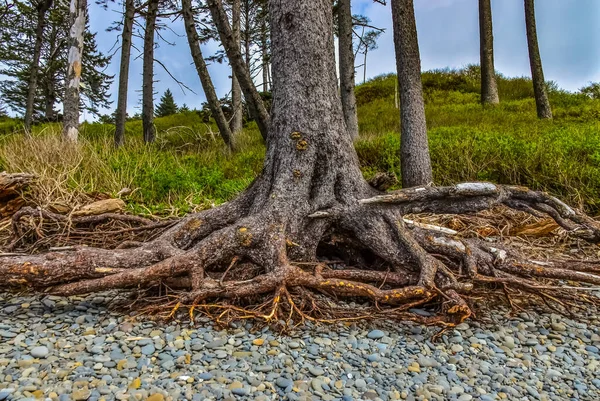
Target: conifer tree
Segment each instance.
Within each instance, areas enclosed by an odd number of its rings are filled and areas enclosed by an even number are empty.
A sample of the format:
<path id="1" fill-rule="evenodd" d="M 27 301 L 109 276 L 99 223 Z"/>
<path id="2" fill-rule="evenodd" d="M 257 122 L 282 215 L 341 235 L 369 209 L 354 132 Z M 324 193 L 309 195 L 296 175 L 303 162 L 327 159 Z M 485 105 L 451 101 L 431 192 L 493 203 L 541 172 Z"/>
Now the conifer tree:
<path id="1" fill-rule="evenodd" d="M 156 117 L 162 117 L 178 113 L 178 107 L 175 102 L 171 90 L 167 89 L 162 96 L 158 105 L 156 108 L 155 113 Z"/>

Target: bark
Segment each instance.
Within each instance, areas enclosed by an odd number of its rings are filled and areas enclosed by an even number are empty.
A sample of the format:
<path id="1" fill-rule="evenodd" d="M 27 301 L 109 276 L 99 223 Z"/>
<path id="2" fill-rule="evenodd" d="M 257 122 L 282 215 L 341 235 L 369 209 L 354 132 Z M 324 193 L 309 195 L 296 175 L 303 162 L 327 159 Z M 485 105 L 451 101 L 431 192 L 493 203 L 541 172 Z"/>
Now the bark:
<path id="1" fill-rule="evenodd" d="M 49 40 L 49 57 L 46 64 L 48 65 L 46 73 L 47 77 L 46 82 L 46 86 L 44 94 L 45 106 L 45 119 L 48 121 L 54 121 L 54 106 L 56 102 L 56 92 L 54 76 L 55 71 L 54 66 L 57 49 L 57 27 L 53 25 L 52 28 Z"/>
<path id="2" fill-rule="evenodd" d="M 491 0 L 479 0 L 479 14 L 480 36 L 480 56 L 481 78 L 481 100 L 482 104 L 499 104 L 499 99 L 495 73 L 494 62 L 493 37 Z"/>
<path id="3" fill-rule="evenodd" d="M 80 83 L 81 82 L 82 60 L 87 7 L 87 0 L 71 0 L 70 7 L 70 34 L 69 41 L 68 68 L 66 78 L 65 91 L 65 95 L 63 103 L 63 139 L 74 142 L 78 141 L 79 129 Z"/>
<path id="4" fill-rule="evenodd" d="M 428 144 L 421 76 L 421 69 L 415 17 L 414 13 L 413 0 L 391 0 L 398 82 L 400 94 L 401 138 L 401 160 L 402 186 L 409 187 L 431 184 L 433 179 Z"/>
<path id="5" fill-rule="evenodd" d="M 268 130 L 270 125 L 270 117 L 254 84 L 250 75 L 249 66 L 245 63 L 239 48 L 235 43 L 232 31 L 222 4 L 221 0 L 208 0 L 207 3 L 210 9 L 211 15 L 219 33 L 220 38 L 232 67 L 233 72 L 236 76 L 238 80 L 251 116 L 255 119 L 262 136 L 266 139 Z"/>
<path id="6" fill-rule="evenodd" d="M 33 56 L 29 72 L 29 78 L 27 100 L 24 121 L 25 133 L 29 134 L 32 122 L 34 105 L 37 87 L 37 83 L 39 64 L 41 53 L 41 49 L 43 42 L 43 36 L 46 23 L 46 13 L 52 4 L 52 0 L 40 0 L 37 6 L 37 19 L 35 43 Z"/>
<path id="7" fill-rule="evenodd" d="M 149 0 L 148 5 L 146 19 L 144 42 L 143 71 L 142 98 L 142 113 L 143 135 L 145 143 L 151 143 L 155 141 L 156 132 L 153 121 L 154 115 L 154 89 L 153 85 L 154 81 L 154 41 L 156 20 L 159 6 L 158 0 Z"/>
<path id="8" fill-rule="evenodd" d="M 241 88 L 236 75 L 232 69 L 232 101 L 233 113 L 231 123 L 231 130 L 235 133 L 241 131 L 243 123 L 243 116 L 241 92 Z M 241 0 L 233 0 L 232 9 L 232 31 L 234 44 L 239 50 L 240 46 L 240 27 L 241 5 Z"/>
<path id="9" fill-rule="evenodd" d="M 262 80 L 263 92 L 267 92 L 269 89 L 269 59 L 268 38 L 267 17 L 263 16 L 261 20 L 261 47 L 262 67 L 261 65 L 262 73 Z"/>
<path id="10" fill-rule="evenodd" d="M 127 114 L 127 100 L 130 56 L 132 41 L 133 27 L 133 23 L 135 15 L 135 5 L 133 0 L 125 0 L 125 12 L 123 26 L 119 75 L 118 96 L 115 123 L 115 128 L 114 141 L 116 147 L 123 145 L 125 140 L 125 125 Z"/>
<path id="11" fill-rule="evenodd" d="M 223 140 L 229 148 L 233 150 L 233 136 L 221 107 L 219 100 L 214 87 L 207 67 L 201 51 L 198 35 L 195 25 L 194 16 L 192 10 L 191 0 L 182 0 L 182 10 L 188 42 L 194 63 L 204 92 L 206 96 L 209 107 L 219 129 L 220 134 Z"/>
<path id="12" fill-rule="evenodd" d="M 354 90 L 355 84 L 354 51 L 352 38 L 353 34 L 351 4 L 351 0 L 339 0 L 338 19 L 339 55 L 340 85 L 340 89 L 342 105 L 347 132 L 353 140 L 358 138 L 358 126 L 356 100 Z"/>
<path id="13" fill-rule="evenodd" d="M 535 9 L 534 0 L 524 0 L 525 10 L 525 16 L 527 36 L 530 64 L 538 119 L 552 119 L 552 113 L 548 97 L 544 76 L 541 58 L 539 50 L 537 35 L 535 15 Z"/>

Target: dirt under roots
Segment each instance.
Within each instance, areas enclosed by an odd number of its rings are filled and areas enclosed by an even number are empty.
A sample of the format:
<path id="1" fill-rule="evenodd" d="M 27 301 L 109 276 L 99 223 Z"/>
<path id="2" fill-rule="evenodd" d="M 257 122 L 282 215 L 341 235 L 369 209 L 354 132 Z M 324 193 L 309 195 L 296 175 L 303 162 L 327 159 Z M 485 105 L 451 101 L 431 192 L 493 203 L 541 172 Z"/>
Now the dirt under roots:
<path id="1" fill-rule="evenodd" d="M 199 315 L 210 315 L 219 323 L 248 318 L 264 322 L 301 323 L 306 320 L 327 322 L 380 318 L 416 321 L 453 327 L 471 316 L 484 302 L 501 297 L 516 310 L 534 299 L 564 311 L 574 311 L 585 303 L 599 303 L 592 287 L 600 285 L 600 266 L 596 244 L 600 239 L 600 224 L 551 196 L 523 188 L 480 183 L 467 183 L 449 187 L 424 187 L 407 189 L 358 200 L 352 205 L 325 208 L 305 216 L 278 212 L 277 207 L 252 211 L 252 191 L 231 202 L 174 222 L 147 221 L 126 215 L 95 216 L 91 219 L 72 219 L 26 208 L 12 218 L 14 235 L 10 251 L 0 257 L 1 289 L 41 292 L 65 296 L 118 289 L 136 290 L 133 306 L 144 313 L 170 318 L 186 311 L 192 321 Z M 102 236 L 106 222 L 126 221 L 130 227 L 115 230 L 130 235 L 113 250 L 77 244 L 87 236 L 69 237 L 69 232 L 95 232 L 89 236 Z M 22 254 L 19 250 L 38 249 L 30 243 L 44 240 L 44 229 L 51 229 L 63 248 L 35 254 Z M 425 307 L 434 313 L 430 316 L 414 313 L 415 308 Z"/>

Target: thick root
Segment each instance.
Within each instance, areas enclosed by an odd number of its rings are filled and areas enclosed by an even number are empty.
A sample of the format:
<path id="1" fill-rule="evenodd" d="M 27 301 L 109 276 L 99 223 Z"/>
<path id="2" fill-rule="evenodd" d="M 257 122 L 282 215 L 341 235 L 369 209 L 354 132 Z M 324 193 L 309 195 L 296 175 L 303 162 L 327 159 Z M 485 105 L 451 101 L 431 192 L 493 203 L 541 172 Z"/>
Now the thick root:
<path id="1" fill-rule="evenodd" d="M 288 221 L 275 213 L 247 214 L 247 206 L 244 201 L 235 202 L 186 218 L 151 242 L 129 244 L 122 249 L 108 250 L 84 247 L 39 255 L 0 257 L 0 273 L 5 275 L 4 287 L 15 288 L 30 287 L 61 295 L 70 295 L 114 289 L 176 287 L 176 298 L 166 303 L 170 316 L 182 305 L 188 305 L 191 317 L 196 313 L 218 314 L 218 321 L 228 317 L 253 317 L 268 321 L 291 321 L 293 317 L 330 321 L 360 316 L 414 318 L 406 313 L 416 306 L 431 305 L 438 314 L 434 317 L 421 320 L 427 323 L 455 325 L 472 316 L 473 300 L 479 293 L 501 289 L 511 303 L 514 294 L 527 293 L 549 300 L 572 299 L 575 291 L 584 288 L 581 284 L 600 285 L 600 264 L 595 262 L 562 263 L 536 262 L 517 250 L 477 238 L 462 238 L 447 228 L 414 222 L 403 217 L 405 212 L 425 211 L 457 212 L 476 211 L 500 204 L 551 216 L 562 227 L 578 238 L 596 242 L 600 237 L 600 230 L 596 222 L 547 195 L 514 187 L 500 187 L 490 184 L 462 184 L 454 187 L 411 189 L 367 199 L 346 207 L 339 206 L 311 214 L 301 226 L 318 228 L 313 234 L 326 232 L 325 237 L 304 241 L 289 236 Z M 342 299 L 352 302 L 370 301 L 371 310 L 342 308 Z M 336 260 L 336 248 L 346 259 L 343 264 Z M 292 260 L 298 247 L 302 248 L 301 259 Z"/>

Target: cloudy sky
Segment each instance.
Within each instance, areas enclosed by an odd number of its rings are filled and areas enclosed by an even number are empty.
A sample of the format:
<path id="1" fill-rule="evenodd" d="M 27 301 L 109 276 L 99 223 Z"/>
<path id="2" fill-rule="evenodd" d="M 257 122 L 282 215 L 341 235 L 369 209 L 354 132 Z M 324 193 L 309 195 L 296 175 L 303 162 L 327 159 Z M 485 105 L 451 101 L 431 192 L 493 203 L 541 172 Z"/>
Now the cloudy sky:
<path id="1" fill-rule="evenodd" d="M 556 81 L 562 88 L 573 91 L 591 82 L 600 81 L 600 0 L 536 0 L 536 13 L 539 43 L 546 79 Z M 478 0 L 414 0 L 423 70 L 449 67 L 453 68 L 479 62 Z M 495 55 L 496 69 L 508 76 L 530 76 L 522 0 L 492 0 Z M 199 107 L 205 98 L 191 60 L 182 21 L 178 20 L 170 25 L 172 32 L 165 31 L 164 35 L 174 46 L 162 43 L 154 54 L 177 78 L 194 90 L 195 94 L 181 89 L 164 71 L 160 65 L 155 65 L 157 100 L 167 87 L 171 89 L 178 104 L 186 103 L 190 108 Z M 367 78 L 395 71 L 390 4 L 383 6 L 370 0 L 353 0 L 353 13 L 367 15 L 374 25 L 386 29 L 378 42 L 378 49 L 370 52 L 367 64 Z M 115 10 L 104 10 L 93 4 L 90 13 L 92 30 L 98 32 L 98 47 L 107 53 L 113 46 L 118 36 L 116 32 L 104 32 L 109 23 L 120 17 Z M 133 62 L 130 68 L 129 115 L 140 111 L 142 61 L 138 50 L 132 49 Z M 230 91 L 230 71 L 227 65 L 214 64 L 209 67 L 218 95 L 223 96 Z M 118 50 L 108 71 L 115 76 L 112 93 L 116 94 L 119 58 Z M 208 43 L 203 49 L 205 56 L 214 53 L 217 48 L 216 43 Z M 362 81 L 362 69 L 357 74 L 357 79 Z M 139 39 L 135 45 L 140 51 L 142 47 Z"/>

